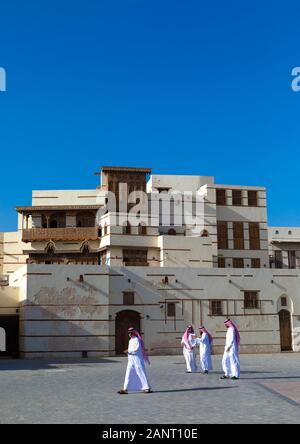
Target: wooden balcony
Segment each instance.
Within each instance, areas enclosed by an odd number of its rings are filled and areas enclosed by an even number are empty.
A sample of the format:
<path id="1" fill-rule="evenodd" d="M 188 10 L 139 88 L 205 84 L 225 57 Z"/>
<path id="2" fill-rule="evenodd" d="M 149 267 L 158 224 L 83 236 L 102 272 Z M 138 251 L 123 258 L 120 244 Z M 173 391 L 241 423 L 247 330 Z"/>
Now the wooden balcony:
<path id="1" fill-rule="evenodd" d="M 23 229 L 22 234 L 22 238 L 23 242 L 50 241 L 48 240 L 57 241 L 76 241 L 91 240 L 95 240 L 99 239 L 98 227 L 69 227 L 67 228 L 45 228 Z"/>

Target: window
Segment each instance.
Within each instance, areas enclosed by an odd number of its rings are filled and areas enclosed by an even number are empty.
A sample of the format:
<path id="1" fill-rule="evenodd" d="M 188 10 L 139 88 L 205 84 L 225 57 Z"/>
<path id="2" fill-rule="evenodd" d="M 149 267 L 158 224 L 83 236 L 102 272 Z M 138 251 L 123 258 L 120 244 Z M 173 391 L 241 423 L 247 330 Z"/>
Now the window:
<path id="1" fill-rule="evenodd" d="M 66 227 L 66 214 L 64 213 L 55 213 L 50 216 L 49 223 L 50 228 L 62 228 Z"/>
<path id="2" fill-rule="evenodd" d="M 252 222 L 254 223 L 249 223 L 249 240 L 250 250 L 259 250 L 260 248 L 260 232 L 259 223 Z"/>
<path id="3" fill-rule="evenodd" d="M 296 267 L 296 251 L 291 250 L 289 251 L 288 252 L 288 263 L 289 269 L 295 269 Z"/>
<path id="4" fill-rule="evenodd" d="M 167 303 L 167 316 L 171 317 L 175 317 L 176 311 L 175 306 L 176 308 L 176 304 L 174 303 Z"/>
<path id="5" fill-rule="evenodd" d="M 290 229 L 288 232 L 288 235 L 292 235 L 292 231 Z"/>
<path id="6" fill-rule="evenodd" d="M 233 258 L 233 268 L 244 268 L 244 259 L 242 258 Z"/>
<path id="7" fill-rule="evenodd" d="M 134 292 L 132 291 L 124 291 L 123 294 L 123 305 L 134 305 Z"/>
<path id="8" fill-rule="evenodd" d="M 226 190 L 224 189 L 216 189 L 216 204 L 219 205 L 226 205 Z"/>
<path id="9" fill-rule="evenodd" d="M 234 245 L 234 249 L 244 249 L 244 229 L 243 222 L 233 222 L 233 227 Z"/>
<path id="10" fill-rule="evenodd" d="M 169 229 L 168 231 L 168 235 L 176 235 L 176 230 L 174 229 Z"/>
<path id="11" fill-rule="evenodd" d="M 287 297 L 281 297 L 281 306 L 287 306 Z"/>
<path id="12" fill-rule="evenodd" d="M 91 227 L 95 226 L 95 214 L 94 214 L 91 212 L 81 212 L 76 215 L 76 226 L 79 227 Z"/>
<path id="13" fill-rule="evenodd" d="M 108 231 L 107 226 L 107 224 L 104 224 L 103 229 L 103 234 L 104 236 L 107 235 Z"/>
<path id="14" fill-rule="evenodd" d="M 225 268 L 225 258 L 223 257 L 218 257 L 218 268 Z"/>
<path id="15" fill-rule="evenodd" d="M 223 315 L 222 308 L 222 301 L 220 300 L 212 300 L 214 301 L 210 301 L 210 311 L 212 316 L 221 316 Z"/>
<path id="16" fill-rule="evenodd" d="M 131 226 L 129 222 L 127 221 L 125 225 L 123 225 L 123 234 L 131 234 Z"/>
<path id="17" fill-rule="evenodd" d="M 258 196 L 257 191 L 249 190 L 248 190 L 248 206 L 254 206 L 254 207 L 258 206 Z"/>
<path id="18" fill-rule="evenodd" d="M 217 226 L 218 249 L 227 249 L 228 247 L 228 226 L 227 222 L 222 221 L 218 221 Z"/>
<path id="19" fill-rule="evenodd" d="M 278 229 L 277 231 L 276 229 L 275 234 L 278 235 L 279 233 Z"/>
<path id="20" fill-rule="evenodd" d="M 240 190 L 232 190 L 232 205 L 235 206 L 241 206 L 242 204 L 242 191 Z"/>
<path id="21" fill-rule="evenodd" d="M 276 250 L 275 253 L 275 268 L 280 269 L 283 267 L 282 258 L 282 251 L 280 250 Z"/>
<path id="22" fill-rule="evenodd" d="M 244 308 L 247 309 L 257 309 L 259 308 L 259 304 L 258 293 L 257 291 L 245 291 L 244 294 Z"/>
<path id="23" fill-rule="evenodd" d="M 123 261 L 125 266 L 146 266 L 148 265 L 147 258 L 147 250 L 140 249 L 123 249 Z"/>
<path id="24" fill-rule="evenodd" d="M 140 223 L 138 226 L 138 234 L 142 235 L 146 235 L 147 233 L 147 228 L 145 224 Z"/>
<path id="25" fill-rule="evenodd" d="M 252 258 L 251 261 L 251 268 L 261 268 L 260 258 Z"/>

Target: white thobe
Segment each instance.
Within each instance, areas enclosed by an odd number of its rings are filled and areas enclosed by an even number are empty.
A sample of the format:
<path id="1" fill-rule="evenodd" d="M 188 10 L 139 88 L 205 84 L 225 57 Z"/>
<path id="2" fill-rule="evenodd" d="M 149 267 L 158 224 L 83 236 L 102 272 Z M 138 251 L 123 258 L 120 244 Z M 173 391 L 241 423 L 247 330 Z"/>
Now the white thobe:
<path id="1" fill-rule="evenodd" d="M 139 339 L 136 337 L 134 337 L 129 340 L 128 351 L 128 362 L 125 376 L 124 385 L 124 390 L 133 391 L 138 391 L 143 390 L 150 389 L 146 374 L 143 354 Z"/>
<path id="2" fill-rule="evenodd" d="M 226 335 L 226 343 L 222 361 L 222 367 L 225 375 L 231 377 L 235 377 L 239 378 L 240 374 L 240 365 L 238 345 L 236 341 L 235 342 L 234 328 L 228 327 Z M 229 352 L 225 351 L 230 347 L 231 347 Z"/>
<path id="3" fill-rule="evenodd" d="M 195 334 L 189 334 L 188 340 L 192 347 L 191 351 L 187 349 L 184 343 L 182 341 L 181 343 L 183 346 L 183 353 L 185 360 L 186 364 L 187 372 L 195 372 L 197 371 L 196 358 L 196 349 L 195 347 L 197 343 L 195 339 L 194 338 Z"/>
<path id="4" fill-rule="evenodd" d="M 203 371 L 205 371 L 212 370 L 211 349 L 211 345 L 209 335 L 205 332 L 203 332 L 200 339 L 199 337 L 197 340 L 199 344 L 200 358 L 200 363 Z"/>

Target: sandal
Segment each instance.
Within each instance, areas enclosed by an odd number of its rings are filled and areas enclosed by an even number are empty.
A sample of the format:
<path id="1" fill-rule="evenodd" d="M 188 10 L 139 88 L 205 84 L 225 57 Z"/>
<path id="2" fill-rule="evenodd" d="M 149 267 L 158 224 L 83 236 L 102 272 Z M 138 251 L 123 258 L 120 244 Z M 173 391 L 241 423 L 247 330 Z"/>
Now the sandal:
<path id="1" fill-rule="evenodd" d="M 128 394 L 128 391 L 123 389 L 120 390 L 116 393 L 121 394 Z"/>

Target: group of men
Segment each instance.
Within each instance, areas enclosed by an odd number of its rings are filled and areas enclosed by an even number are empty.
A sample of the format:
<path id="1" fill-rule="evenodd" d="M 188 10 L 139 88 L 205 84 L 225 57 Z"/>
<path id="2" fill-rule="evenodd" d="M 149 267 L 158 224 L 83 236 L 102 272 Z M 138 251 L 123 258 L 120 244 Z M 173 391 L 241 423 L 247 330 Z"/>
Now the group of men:
<path id="1" fill-rule="evenodd" d="M 138 330 L 131 326 L 128 330 L 129 339 L 128 349 L 123 351 L 128 355 L 128 361 L 123 388 L 117 392 L 120 394 L 128 394 L 129 391 L 141 391 L 145 393 L 151 393 L 152 391 L 149 384 L 145 368 L 145 362 L 150 363 L 142 338 Z M 200 352 L 200 363 L 204 374 L 207 374 L 212 368 L 212 361 L 211 357 L 213 338 L 204 326 L 199 327 L 200 337 L 197 338 L 192 325 L 188 325 L 182 337 L 181 343 L 183 347 L 183 353 L 185 360 L 188 373 L 197 372 L 196 353 L 197 346 L 199 346 Z M 222 362 L 222 366 L 224 374 L 220 379 L 239 379 L 240 373 L 239 347 L 240 343 L 240 336 L 237 327 L 230 319 L 226 319 L 225 324 L 227 330 L 225 347 Z"/>
<path id="2" fill-rule="evenodd" d="M 199 345 L 200 353 L 200 363 L 204 374 L 208 374 L 209 371 L 212 370 L 212 362 L 211 358 L 213 338 L 204 326 L 199 327 L 200 337 L 197 338 L 192 325 L 188 325 L 182 337 L 183 353 L 186 363 L 187 373 L 197 372 L 196 353 L 196 349 Z M 220 379 L 239 379 L 240 373 L 239 347 L 240 343 L 240 336 L 237 328 L 233 322 L 229 319 L 224 322 L 227 329 L 225 347 L 222 362 L 222 366 L 224 374 Z"/>

